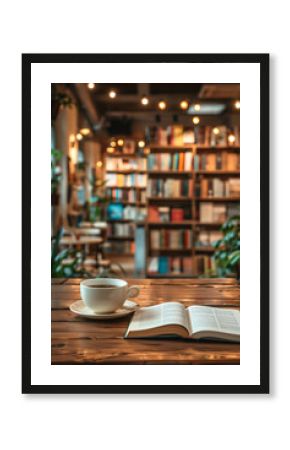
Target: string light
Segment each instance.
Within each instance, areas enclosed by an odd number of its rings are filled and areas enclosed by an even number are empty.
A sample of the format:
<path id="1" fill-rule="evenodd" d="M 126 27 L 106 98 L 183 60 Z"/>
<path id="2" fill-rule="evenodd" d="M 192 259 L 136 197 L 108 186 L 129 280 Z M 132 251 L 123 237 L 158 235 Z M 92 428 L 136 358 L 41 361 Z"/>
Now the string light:
<path id="1" fill-rule="evenodd" d="M 215 127 L 214 129 L 213 127 L 213 133 L 216 135 L 218 135 L 220 132 L 219 128 Z"/>
<path id="2" fill-rule="evenodd" d="M 195 118 L 194 116 L 192 120 L 193 124 L 198 125 L 200 121 L 199 117 L 197 116 L 195 116 Z"/>
<path id="3" fill-rule="evenodd" d="M 110 90 L 108 95 L 109 95 L 110 98 L 113 99 L 117 96 L 115 95 L 117 95 L 115 90 Z"/>
<path id="4" fill-rule="evenodd" d="M 147 96 L 146 98 L 145 94 L 141 99 L 141 104 L 145 106 L 147 106 L 149 104 L 149 100 Z"/>
<path id="5" fill-rule="evenodd" d="M 82 128 L 81 130 L 80 128 L 80 133 L 84 136 L 86 136 L 90 134 L 90 129 L 88 128 Z"/>
<path id="6" fill-rule="evenodd" d="M 97 161 L 96 165 L 99 169 L 100 168 L 103 166 L 103 162 L 101 161 Z"/>
<path id="7" fill-rule="evenodd" d="M 90 89 L 94 89 L 95 87 L 95 83 L 88 83 L 88 88 Z"/>
<path id="8" fill-rule="evenodd" d="M 234 104 L 235 108 L 239 110 L 240 108 L 240 102 L 238 99 Z"/>
<path id="9" fill-rule="evenodd" d="M 84 138 L 83 137 L 81 133 L 77 133 L 76 137 L 78 141 L 80 141 Z"/>
<path id="10" fill-rule="evenodd" d="M 166 102 L 162 100 L 160 102 L 159 100 L 158 106 L 160 110 L 165 110 L 167 106 Z"/>
<path id="11" fill-rule="evenodd" d="M 187 110 L 189 105 L 188 101 L 186 100 L 182 100 L 180 103 L 180 108 L 183 110 Z"/>
<path id="12" fill-rule="evenodd" d="M 145 142 L 142 140 L 141 139 L 138 143 L 138 147 L 140 148 L 144 148 L 145 146 Z"/>
<path id="13" fill-rule="evenodd" d="M 201 107 L 200 104 L 195 104 L 194 107 L 195 112 L 196 111 L 200 111 Z"/>
<path id="14" fill-rule="evenodd" d="M 124 140 L 122 139 L 118 139 L 117 143 L 119 147 L 120 146 L 123 146 L 124 144 Z"/>
<path id="15" fill-rule="evenodd" d="M 236 139 L 234 135 L 235 134 L 229 134 L 228 138 L 228 142 L 231 144 L 233 144 L 234 143 Z"/>
<path id="16" fill-rule="evenodd" d="M 115 149 L 112 147 L 107 147 L 107 149 L 106 149 L 108 153 L 114 153 Z"/>

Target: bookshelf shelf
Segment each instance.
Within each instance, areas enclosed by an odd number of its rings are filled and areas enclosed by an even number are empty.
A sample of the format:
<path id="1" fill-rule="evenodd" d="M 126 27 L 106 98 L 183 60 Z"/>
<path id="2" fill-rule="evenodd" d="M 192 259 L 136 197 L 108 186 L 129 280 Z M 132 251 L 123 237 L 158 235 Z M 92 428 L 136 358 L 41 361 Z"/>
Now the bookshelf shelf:
<path id="1" fill-rule="evenodd" d="M 107 186 L 108 189 L 134 189 L 145 190 L 146 188 L 147 187 L 133 186 Z"/>
<path id="2" fill-rule="evenodd" d="M 183 176 L 185 175 L 192 176 L 192 171 L 170 170 L 151 170 L 146 172 L 149 175 L 155 175 L 164 177 L 166 176 L 175 175 L 179 175 Z"/>
<path id="3" fill-rule="evenodd" d="M 192 220 L 185 220 L 183 221 L 179 221 L 165 222 L 149 221 L 147 222 L 148 226 L 157 227 L 162 227 L 160 228 L 167 227 L 179 227 L 188 226 L 192 226 L 193 222 Z"/>
<path id="4" fill-rule="evenodd" d="M 197 151 L 204 152 L 211 152 L 228 151 L 240 152 L 240 147 L 238 146 L 197 146 L 196 149 Z"/>
<path id="5" fill-rule="evenodd" d="M 134 240 L 134 237 L 132 236 L 108 236 L 107 238 L 108 240 L 112 240 L 129 241 Z"/>
<path id="6" fill-rule="evenodd" d="M 167 255 L 178 256 L 181 254 L 184 256 L 191 256 L 192 252 L 192 248 L 184 249 L 186 248 L 176 249 L 167 248 L 153 249 L 151 248 L 149 251 L 149 255 L 152 256 L 158 256 Z"/>
<path id="7" fill-rule="evenodd" d="M 240 171 L 238 170 L 199 170 L 197 171 L 194 172 L 198 175 L 215 176 L 240 176 Z"/>
<path id="8" fill-rule="evenodd" d="M 164 152 L 164 153 L 172 151 L 192 151 L 194 146 L 192 144 L 190 145 L 177 146 L 173 145 L 163 145 L 165 146 L 158 145 L 154 145 L 150 146 L 150 152 Z"/>
<path id="9" fill-rule="evenodd" d="M 192 273 L 177 273 L 171 272 L 162 274 L 156 273 L 146 272 L 146 277 L 151 278 L 173 278 L 186 279 L 191 278 L 193 277 Z"/>
<path id="10" fill-rule="evenodd" d="M 240 197 L 195 197 L 194 200 L 198 202 L 238 202 L 240 201 Z"/>
<path id="11" fill-rule="evenodd" d="M 199 247 L 195 247 L 194 249 L 196 253 L 213 253 L 215 252 L 215 248 L 211 246 L 203 246 Z"/>
<path id="12" fill-rule="evenodd" d="M 122 174 L 145 174 L 148 172 L 145 170 L 140 170 L 128 169 L 120 170 L 122 169 L 115 170 L 111 170 L 110 169 L 106 170 L 107 173 Z"/>
<path id="13" fill-rule="evenodd" d="M 148 202 L 154 201 L 155 202 L 167 202 L 165 203 L 172 202 L 192 202 L 192 197 L 149 197 L 147 198 Z"/>

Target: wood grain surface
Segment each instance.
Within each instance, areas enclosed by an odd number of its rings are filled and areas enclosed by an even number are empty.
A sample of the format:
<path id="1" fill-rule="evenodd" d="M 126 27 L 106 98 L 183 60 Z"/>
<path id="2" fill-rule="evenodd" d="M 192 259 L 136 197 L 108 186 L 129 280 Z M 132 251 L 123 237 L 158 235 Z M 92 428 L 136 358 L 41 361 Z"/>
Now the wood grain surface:
<path id="1" fill-rule="evenodd" d="M 69 305 L 80 298 L 79 287 L 80 279 L 53 279 L 51 288 L 52 292 L 52 310 L 51 315 L 52 323 L 51 360 L 52 364 L 240 364 L 240 347 L 238 343 L 196 342 L 190 340 L 176 339 L 123 339 L 132 315 L 112 321 L 98 321 L 82 318 L 69 311 Z M 133 279 L 127 281 L 131 284 L 137 284 L 141 290 L 137 301 L 142 307 L 168 301 L 181 301 L 185 306 L 194 305 L 209 305 L 219 307 L 240 308 L 240 287 L 234 279 Z"/>

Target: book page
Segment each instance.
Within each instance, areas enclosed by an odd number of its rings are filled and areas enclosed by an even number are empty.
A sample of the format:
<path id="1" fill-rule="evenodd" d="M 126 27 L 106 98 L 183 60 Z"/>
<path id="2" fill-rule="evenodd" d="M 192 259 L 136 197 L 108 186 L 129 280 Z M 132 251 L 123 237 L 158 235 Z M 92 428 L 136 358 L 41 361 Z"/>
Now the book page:
<path id="1" fill-rule="evenodd" d="M 168 325 L 180 325 L 188 329 L 188 321 L 184 306 L 182 304 L 175 302 L 168 302 L 157 305 L 146 307 L 142 307 L 136 310 L 128 328 L 128 332 L 133 331 L 148 330 Z"/>
<path id="2" fill-rule="evenodd" d="M 195 333 L 199 331 L 211 331 L 227 333 L 234 334 L 240 334 L 240 317 L 239 312 L 231 309 L 218 308 L 214 307 L 195 306 L 191 306 L 187 308 L 189 319 L 190 332 L 191 334 Z"/>

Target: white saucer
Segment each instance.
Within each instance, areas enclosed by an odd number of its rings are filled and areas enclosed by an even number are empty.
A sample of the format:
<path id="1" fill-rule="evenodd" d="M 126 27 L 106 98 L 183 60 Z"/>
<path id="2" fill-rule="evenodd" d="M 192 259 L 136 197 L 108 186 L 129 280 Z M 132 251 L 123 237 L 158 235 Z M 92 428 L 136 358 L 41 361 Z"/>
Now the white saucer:
<path id="1" fill-rule="evenodd" d="M 138 304 L 130 300 L 126 300 L 121 308 L 111 313 L 96 313 L 86 306 L 82 300 L 79 300 L 71 304 L 69 308 L 72 312 L 80 316 L 91 319 L 108 320 L 122 317 L 132 313 L 138 308 Z"/>

